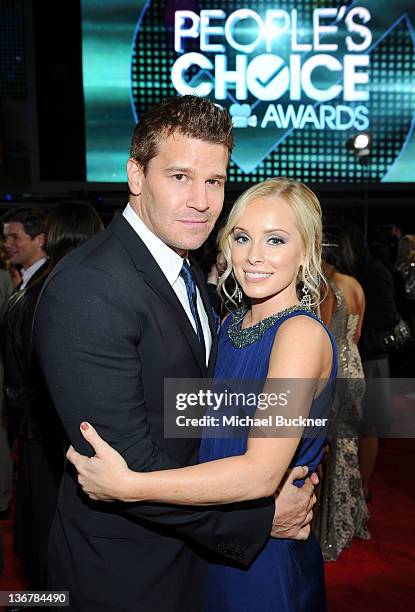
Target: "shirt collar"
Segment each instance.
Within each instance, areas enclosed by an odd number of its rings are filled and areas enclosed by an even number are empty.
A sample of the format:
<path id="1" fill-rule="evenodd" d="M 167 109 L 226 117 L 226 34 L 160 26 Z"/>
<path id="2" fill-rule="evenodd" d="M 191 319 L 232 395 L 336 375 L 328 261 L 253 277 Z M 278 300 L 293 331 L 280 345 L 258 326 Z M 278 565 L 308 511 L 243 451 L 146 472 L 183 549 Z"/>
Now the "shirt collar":
<path id="1" fill-rule="evenodd" d="M 175 283 L 181 271 L 183 263 L 183 258 L 166 244 L 148 228 L 142 220 L 128 203 L 122 214 L 138 235 L 143 241 L 171 285 Z"/>
<path id="2" fill-rule="evenodd" d="M 22 282 L 22 287 L 25 287 L 29 281 L 34 275 L 42 266 L 47 260 L 47 256 L 37 261 L 28 268 L 27 269 L 23 269 L 21 270 Z"/>

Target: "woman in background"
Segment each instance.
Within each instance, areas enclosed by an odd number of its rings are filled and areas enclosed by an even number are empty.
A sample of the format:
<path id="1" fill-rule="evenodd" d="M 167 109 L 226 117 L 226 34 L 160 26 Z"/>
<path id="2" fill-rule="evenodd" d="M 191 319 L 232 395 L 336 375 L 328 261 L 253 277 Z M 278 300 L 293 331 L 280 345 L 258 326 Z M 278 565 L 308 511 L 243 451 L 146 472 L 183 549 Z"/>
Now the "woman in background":
<path id="1" fill-rule="evenodd" d="M 365 307 L 365 299 L 363 290 L 359 282 L 352 276 L 340 273 L 338 268 L 343 269 L 347 266 L 342 261 L 347 250 L 346 233 L 342 228 L 332 227 L 327 229 L 328 244 L 323 250 L 324 272 L 330 289 L 321 305 L 321 317 L 335 337 L 338 351 L 338 382 L 334 407 L 329 436 L 330 450 L 324 469 L 319 501 L 320 505 L 315 527 L 325 561 L 335 561 L 343 549 L 349 547 L 354 536 L 364 539 L 371 538 L 366 526 L 369 515 L 364 495 L 359 465 L 358 451 L 362 417 L 362 402 L 365 388 L 363 368 L 358 348 Z"/>

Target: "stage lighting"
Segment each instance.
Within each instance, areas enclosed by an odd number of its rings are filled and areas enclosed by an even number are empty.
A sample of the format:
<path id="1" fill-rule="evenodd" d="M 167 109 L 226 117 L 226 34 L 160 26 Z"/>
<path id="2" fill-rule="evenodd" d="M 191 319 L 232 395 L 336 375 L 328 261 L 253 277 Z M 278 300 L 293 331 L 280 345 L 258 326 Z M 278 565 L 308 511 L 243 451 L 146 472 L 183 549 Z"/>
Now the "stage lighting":
<path id="1" fill-rule="evenodd" d="M 369 132 L 363 132 L 353 136 L 347 141 L 346 146 L 355 156 L 361 163 L 368 163 L 370 154 L 371 137 Z"/>

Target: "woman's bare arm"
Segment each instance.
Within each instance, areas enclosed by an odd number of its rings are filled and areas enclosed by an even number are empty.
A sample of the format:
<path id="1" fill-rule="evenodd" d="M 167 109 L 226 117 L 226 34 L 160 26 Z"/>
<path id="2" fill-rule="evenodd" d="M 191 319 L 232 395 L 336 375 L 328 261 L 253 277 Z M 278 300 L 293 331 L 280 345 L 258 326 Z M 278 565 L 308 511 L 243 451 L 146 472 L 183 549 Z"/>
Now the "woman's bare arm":
<path id="1" fill-rule="evenodd" d="M 95 499 L 118 499 L 128 502 L 148 501 L 192 505 L 207 505 L 229 503 L 261 498 L 274 494 L 284 476 L 298 445 L 302 431 L 291 437 L 256 437 L 250 435 L 245 454 L 178 469 L 144 473 L 132 472 L 115 451 L 102 440 L 91 427 L 83 431 L 84 437 L 95 447 L 96 457 L 86 458 L 71 449 L 67 456 L 74 464 L 79 474 L 79 481 L 86 493 Z M 299 316 L 284 322 L 278 331 L 271 355 L 265 390 L 271 389 L 273 379 L 304 379 L 304 384 L 297 384 L 296 402 L 301 404 L 301 414 L 307 417 L 320 378 L 327 378 L 331 369 L 332 351 L 329 337 L 320 324 L 308 317 Z M 263 411 L 258 416 L 265 417 Z"/>

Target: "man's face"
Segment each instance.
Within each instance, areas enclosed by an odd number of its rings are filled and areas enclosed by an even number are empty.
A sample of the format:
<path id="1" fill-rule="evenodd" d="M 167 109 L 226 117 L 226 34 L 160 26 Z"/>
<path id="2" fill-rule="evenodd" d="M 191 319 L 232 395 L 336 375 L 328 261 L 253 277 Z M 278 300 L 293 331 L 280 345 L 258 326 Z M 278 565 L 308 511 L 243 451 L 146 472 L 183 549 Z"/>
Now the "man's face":
<path id="1" fill-rule="evenodd" d="M 158 155 L 150 160 L 145 173 L 135 161 L 129 160 L 127 167 L 130 191 L 134 195 L 129 199 L 133 208 L 150 230 L 175 251 L 182 255 L 187 251 L 199 248 L 211 232 L 222 209 L 224 198 L 224 188 L 229 155 L 228 149 L 223 145 L 210 143 L 176 133 L 164 139 L 160 146 Z"/>
<path id="2" fill-rule="evenodd" d="M 5 223 L 3 228 L 4 244 L 12 263 L 19 265 L 26 269 L 45 256 L 44 247 L 45 237 L 43 233 L 36 236 L 32 239 L 24 230 L 23 224 L 19 222 Z"/>

